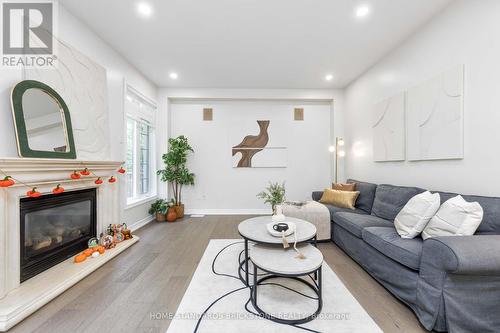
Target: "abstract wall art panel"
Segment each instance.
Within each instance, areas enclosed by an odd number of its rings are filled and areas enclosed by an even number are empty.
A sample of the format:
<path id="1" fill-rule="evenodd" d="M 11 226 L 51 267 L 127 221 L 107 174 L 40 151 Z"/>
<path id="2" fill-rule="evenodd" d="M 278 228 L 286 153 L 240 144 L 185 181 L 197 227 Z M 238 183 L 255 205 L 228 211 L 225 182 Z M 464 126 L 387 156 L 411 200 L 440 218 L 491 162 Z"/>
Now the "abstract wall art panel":
<path id="1" fill-rule="evenodd" d="M 56 39 L 58 54 L 58 65 L 56 69 L 33 68 L 25 68 L 23 72 L 24 79 L 38 80 L 52 87 L 62 96 L 68 107 L 70 112 L 78 158 L 84 160 L 104 160 L 109 159 L 110 153 L 110 125 L 108 115 L 108 86 L 106 70 L 87 56 L 81 53 L 70 45 L 62 41 Z"/>
<path id="2" fill-rule="evenodd" d="M 256 134 L 241 135 L 243 138 L 240 143 L 232 147 L 233 167 L 238 168 L 282 168 L 286 167 L 287 157 L 286 147 L 282 146 L 270 146 L 269 143 L 273 135 L 271 123 L 269 120 L 257 120 Z"/>
<path id="3" fill-rule="evenodd" d="M 379 103 L 374 106 L 372 123 L 373 135 L 373 145 L 374 161 L 378 162 L 391 161 L 405 161 L 405 93 L 401 93 Z"/>
<path id="4" fill-rule="evenodd" d="M 460 159 L 464 158 L 463 147 L 463 115 L 464 65 L 459 65 L 408 91 L 407 102 L 408 160 L 412 161 L 448 159 Z"/>

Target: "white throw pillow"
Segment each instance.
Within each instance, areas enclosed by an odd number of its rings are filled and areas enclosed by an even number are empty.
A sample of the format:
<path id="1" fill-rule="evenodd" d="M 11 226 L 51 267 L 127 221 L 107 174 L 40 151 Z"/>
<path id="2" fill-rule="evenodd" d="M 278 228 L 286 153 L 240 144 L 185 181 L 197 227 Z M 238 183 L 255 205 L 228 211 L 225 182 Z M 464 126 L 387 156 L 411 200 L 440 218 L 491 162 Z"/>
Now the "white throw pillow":
<path id="1" fill-rule="evenodd" d="M 479 203 L 475 202 L 467 202 L 459 195 L 448 200 L 441 206 L 439 210 L 422 232 L 422 237 L 424 240 L 431 237 L 446 236 L 469 236 L 474 234 L 482 221 L 483 217 L 483 210 Z"/>
<path id="2" fill-rule="evenodd" d="M 395 218 L 395 226 L 398 233 L 402 238 L 414 238 L 420 234 L 438 210 L 440 206 L 440 195 L 437 193 L 433 194 L 427 191 L 411 198 Z"/>

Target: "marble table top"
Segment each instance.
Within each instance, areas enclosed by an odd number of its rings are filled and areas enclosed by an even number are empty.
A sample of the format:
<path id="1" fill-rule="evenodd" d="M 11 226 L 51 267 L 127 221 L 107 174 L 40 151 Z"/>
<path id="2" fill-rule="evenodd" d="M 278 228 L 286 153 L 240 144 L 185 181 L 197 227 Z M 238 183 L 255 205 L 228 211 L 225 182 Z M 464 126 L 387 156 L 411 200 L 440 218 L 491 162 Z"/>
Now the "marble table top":
<path id="1" fill-rule="evenodd" d="M 305 256 L 305 259 L 297 258 L 297 254 L 292 247 L 285 249 L 271 245 L 257 244 L 252 245 L 249 249 L 249 255 L 252 262 L 260 268 L 271 273 L 289 275 L 303 275 L 311 273 L 319 268 L 323 262 L 323 256 L 320 250 L 313 246 L 312 245 L 303 243 L 304 244 L 297 245 L 297 249 Z"/>
<path id="2" fill-rule="evenodd" d="M 250 218 L 240 223 L 238 227 L 239 234 L 246 239 L 259 243 L 278 244 L 282 244 L 282 238 L 273 236 L 267 231 L 266 225 L 272 222 L 271 216 L 260 216 L 258 217 Z M 297 243 L 304 242 L 313 238 L 316 234 L 316 228 L 313 224 L 303 220 L 291 217 L 286 217 L 285 222 L 289 221 L 295 223 L 296 227 Z M 296 235 L 292 234 L 286 238 L 289 243 L 293 243 Z"/>

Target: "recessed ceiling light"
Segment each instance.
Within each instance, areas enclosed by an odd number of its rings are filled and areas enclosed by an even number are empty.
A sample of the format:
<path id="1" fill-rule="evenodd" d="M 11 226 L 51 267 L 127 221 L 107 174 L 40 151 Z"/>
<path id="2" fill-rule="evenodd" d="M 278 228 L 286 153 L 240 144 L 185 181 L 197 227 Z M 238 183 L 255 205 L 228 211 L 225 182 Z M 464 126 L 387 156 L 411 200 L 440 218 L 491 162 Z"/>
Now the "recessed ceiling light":
<path id="1" fill-rule="evenodd" d="M 178 74 L 174 72 L 173 72 L 169 74 L 169 77 L 174 80 L 176 80 L 178 78 Z"/>
<path id="2" fill-rule="evenodd" d="M 359 18 L 363 18 L 369 15 L 371 10 L 370 11 L 370 7 L 366 5 L 362 5 L 358 7 L 357 6 L 355 13 L 356 17 Z"/>
<path id="3" fill-rule="evenodd" d="M 137 10 L 140 15 L 144 17 L 150 17 L 152 14 L 153 10 L 150 4 L 143 2 L 141 2 L 137 4 Z"/>
<path id="4" fill-rule="evenodd" d="M 328 81 L 332 81 L 334 77 L 333 76 L 332 74 L 329 74 L 325 76 L 325 80 Z"/>

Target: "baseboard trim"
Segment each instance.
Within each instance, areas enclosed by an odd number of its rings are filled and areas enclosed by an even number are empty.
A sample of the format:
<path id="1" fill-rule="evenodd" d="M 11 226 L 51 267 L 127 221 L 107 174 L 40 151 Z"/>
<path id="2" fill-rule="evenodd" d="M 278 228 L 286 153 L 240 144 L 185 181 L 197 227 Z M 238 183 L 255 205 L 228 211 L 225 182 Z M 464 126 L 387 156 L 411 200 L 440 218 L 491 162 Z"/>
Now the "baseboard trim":
<path id="1" fill-rule="evenodd" d="M 272 213 L 271 209 L 186 209 L 185 215 L 195 214 L 210 215 L 268 215 Z"/>
<path id="2" fill-rule="evenodd" d="M 152 215 L 145 217 L 145 218 L 135 222 L 134 224 L 128 226 L 129 229 L 133 232 L 140 228 L 141 228 L 153 221 L 154 221 L 154 217 Z"/>

